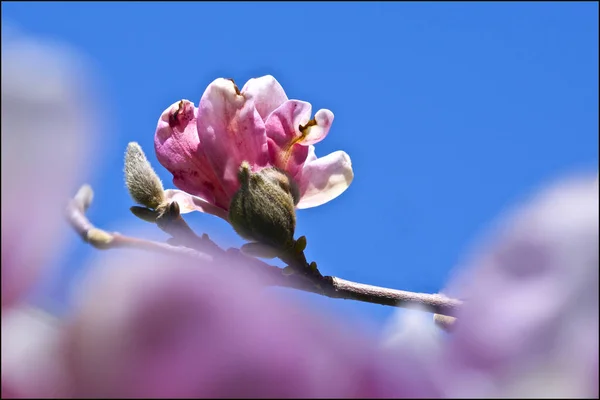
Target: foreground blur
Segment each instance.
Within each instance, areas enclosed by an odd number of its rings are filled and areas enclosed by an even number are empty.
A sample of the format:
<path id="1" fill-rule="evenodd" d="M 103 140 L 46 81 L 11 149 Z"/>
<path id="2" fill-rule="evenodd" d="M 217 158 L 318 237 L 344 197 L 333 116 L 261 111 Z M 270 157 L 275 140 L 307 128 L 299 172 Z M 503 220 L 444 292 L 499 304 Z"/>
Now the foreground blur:
<path id="1" fill-rule="evenodd" d="M 404 333 L 402 339 L 386 346 L 345 326 L 342 322 L 314 313 L 285 298 L 262 290 L 260 279 L 252 274 L 251 267 L 224 262 L 219 265 L 145 254 L 108 255 L 100 265 L 94 266 L 77 293 L 73 315 L 62 321 L 26 306 L 24 297 L 40 274 L 40 268 L 60 250 L 63 206 L 83 177 L 75 175 L 82 170 L 93 128 L 86 106 L 94 108 L 83 91 L 81 63 L 74 53 L 17 36 L 2 48 L 2 397 L 370 397 L 598 397 L 598 175 L 576 177 L 559 183 L 537 194 L 524 206 L 502 219 L 445 293 L 466 300 L 454 331 L 449 337 L 437 336 L 417 347 L 417 333 Z"/>

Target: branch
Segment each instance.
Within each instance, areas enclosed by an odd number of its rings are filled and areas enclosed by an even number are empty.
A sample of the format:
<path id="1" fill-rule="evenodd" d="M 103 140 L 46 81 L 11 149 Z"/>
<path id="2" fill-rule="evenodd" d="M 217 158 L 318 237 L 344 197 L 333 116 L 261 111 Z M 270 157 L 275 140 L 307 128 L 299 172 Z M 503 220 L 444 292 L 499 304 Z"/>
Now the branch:
<path id="1" fill-rule="evenodd" d="M 237 249 L 223 250 L 206 235 L 199 236 L 195 234 L 180 215 L 176 206 L 156 223 L 160 228 L 174 237 L 169 242 L 183 244 L 188 247 L 179 246 L 126 236 L 115 232 L 110 233 L 95 227 L 84 214 L 91 203 L 93 196 L 93 191 L 89 185 L 83 185 L 67 207 L 67 220 L 82 239 L 98 249 L 131 248 L 187 256 L 204 260 L 216 260 L 223 257 L 231 257 L 250 265 L 265 277 L 269 285 L 291 288 L 324 295 L 328 297 L 353 300 L 383 305 L 402 307 L 415 307 L 438 314 L 454 315 L 462 302 L 439 294 L 414 293 L 357 283 L 330 276 L 322 277 L 321 287 L 317 287 L 310 279 L 298 274 L 285 275 L 280 268 L 243 254 Z"/>
<path id="2" fill-rule="evenodd" d="M 198 251 L 182 247 L 177 247 L 162 243 L 138 238 L 130 237 L 114 232 L 110 233 L 95 227 L 84 214 L 91 203 L 93 196 L 93 191 L 89 185 L 84 185 L 79 190 L 76 195 L 69 203 L 67 207 L 67 218 L 70 224 L 84 241 L 99 249 L 122 248 L 132 248 L 151 251 L 189 256 L 199 259 L 206 260 L 211 260 L 211 257 Z"/>

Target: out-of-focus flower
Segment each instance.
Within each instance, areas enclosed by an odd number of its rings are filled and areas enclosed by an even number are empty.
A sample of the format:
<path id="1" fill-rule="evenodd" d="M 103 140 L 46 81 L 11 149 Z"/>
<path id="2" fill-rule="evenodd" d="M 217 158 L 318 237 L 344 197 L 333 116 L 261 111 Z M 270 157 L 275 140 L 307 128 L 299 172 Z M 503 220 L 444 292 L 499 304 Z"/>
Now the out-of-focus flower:
<path id="1" fill-rule="evenodd" d="M 82 298 L 69 332 L 70 365 L 77 388 L 75 395 L 83 397 L 185 397 L 248 398 L 349 397 L 354 398 L 389 397 L 428 397 L 437 395 L 434 388 L 418 368 L 413 368 L 409 354 L 392 361 L 367 336 L 360 336 L 320 315 L 304 310 L 289 300 L 276 297 L 257 282 L 241 264 L 233 268 L 227 263 L 217 265 L 189 265 L 189 261 L 145 257 L 133 260 L 126 259 L 102 265 L 88 280 L 89 284 L 81 287 Z"/>
<path id="2" fill-rule="evenodd" d="M 376 347 L 374 341 L 278 299 L 270 298 L 241 265 L 187 265 L 170 260 L 165 265 L 158 260 L 114 263 L 90 278 L 90 285 L 82 287 L 83 299 L 69 333 L 70 363 L 79 396 L 186 397 L 478 397 L 581 397 L 597 395 L 598 279 L 598 198 L 596 182 L 583 180 L 562 185 L 545 193 L 507 222 L 500 236 L 456 285 L 458 297 L 466 299 L 453 333 L 412 340 L 409 331 L 387 346 Z"/>
<path id="3" fill-rule="evenodd" d="M 460 313 L 448 346 L 446 355 L 454 367 L 450 371 L 470 371 L 458 379 L 449 379 L 447 390 L 448 396 L 538 397 L 597 397 L 599 282 L 599 209 L 598 182 L 593 175 L 562 182 L 545 190 L 500 227 L 497 241 L 493 246 L 485 248 L 474 259 L 454 288 L 449 287 L 448 294 L 458 293 L 466 302 Z"/>
<path id="4" fill-rule="evenodd" d="M 598 357 L 599 213 L 598 180 L 589 176 L 564 181 L 545 190 L 509 218 L 502 220 L 493 240 L 482 246 L 466 268 L 462 270 L 445 293 L 465 300 L 451 334 L 436 344 L 438 361 L 430 365 L 430 373 L 437 378 L 438 386 L 445 397 L 499 398 L 503 397 L 528 398 L 553 397 L 573 398 L 598 396 Z"/>
<path id="5" fill-rule="evenodd" d="M 71 389 L 71 380 L 66 368 L 66 356 L 62 342 L 62 321 L 44 311 L 22 304 L 3 311 L 2 320 L 2 380 L 3 392 L 7 384 L 8 393 L 2 398 L 60 398 L 68 395 Z"/>
<path id="6" fill-rule="evenodd" d="M 57 344 L 60 337 L 57 321 L 40 311 L 29 308 L 24 299 L 37 280 L 43 276 L 42 267 L 48 266 L 61 249 L 63 234 L 67 227 L 64 218 L 64 208 L 80 176 L 86 169 L 83 160 L 88 159 L 93 140 L 88 80 L 85 75 L 86 68 L 80 56 L 68 48 L 27 37 L 13 31 L 10 36 L 2 38 L 2 115 L 2 173 L 1 236 L 2 256 L 1 270 L 2 326 L 2 397 L 61 397 L 67 387 Z"/>
<path id="7" fill-rule="evenodd" d="M 241 92 L 231 80 L 220 78 L 212 82 L 205 91 L 197 108 L 189 100 L 182 100 L 168 107 L 159 118 L 155 138 L 155 149 L 159 162 L 173 174 L 173 184 L 182 190 L 167 190 L 167 198 L 179 201 L 182 212 L 197 210 L 226 218 L 231 199 L 239 187 L 237 173 L 242 162 L 247 161 L 255 172 L 265 167 L 273 166 L 285 171 L 297 183 L 301 196 L 297 208 L 315 207 L 330 201 L 345 191 L 354 177 L 349 156 L 344 151 L 337 151 L 319 159 L 315 154 L 314 144 L 324 139 L 328 133 L 334 117 L 331 111 L 321 108 L 311 119 L 312 107 L 310 103 L 297 100 L 289 100 L 280 84 L 271 75 L 248 80 Z"/>
<path id="8" fill-rule="evenodd" d="M 81 162 L 86 157 L 90 139 L 86 134 L 89 115 L 81 77 L 83 70 L 79 57 L 67 49 L 56 45 L 51 46 L 14 33 L 2 41 L 2 86 L 1 123 L 2 203 L 1 207 L 2 251 L 2 308 L 11 304 L 27 290 L 38 274 L 40 265 L 47 264 L 60 248 L 61 234 L 66 226 L 63 220 L 63 209 L 74 184 L 84 169 Z"/>

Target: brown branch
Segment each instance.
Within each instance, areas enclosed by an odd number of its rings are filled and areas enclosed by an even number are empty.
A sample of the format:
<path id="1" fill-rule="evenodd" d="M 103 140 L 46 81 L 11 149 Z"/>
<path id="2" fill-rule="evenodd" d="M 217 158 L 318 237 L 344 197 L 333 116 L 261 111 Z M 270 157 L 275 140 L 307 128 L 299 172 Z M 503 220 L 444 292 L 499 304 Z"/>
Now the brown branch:
<path id="1" fill-rule="evenodd" d="M 205 260 L 212 260 L 210 256 L 189 248 L 172 246 L 167 244 L 123 235 L 116 232 L 109 232 L 96 228 L 88 219 L 85 215 L 85 212 L 91 203 L 93 196 L 93 191 L 89 185 L 84 185 L 79 190 L 76 195 L 69 203 L 66 210 L 67 218 L 71 225 L 82 239 L 98 249 L 123 248 L 133 248 L 137 249 L 189 256 Z"/>
<path id="2" fill-rule="evenodd" d="M 383 305 L 424 309 L 438 314 L 449 315 L 454 315 L 462 302 L 458 300 L 450 298 L 440 294 L 430 294 L 420 293 L 391 289 L 348 281 L 340 278 L 328 276 L 324 278 L 331 281 L 331 285 L 335 288 L 335 296 L 330 296 L 332 297 L 355 300 Z"/>
<path id="3" fill-rule="evenodd" d="M 176 207 L 161 220 L 157 220 L 157 225 L 163 230 L 173 236 L 172 243 L 182 244 L 186 247 L 125 236 L 115 232 L 110 233 L 97 228 L 84 215 L 92 200 L 93 192 L 89 185 L 84 185 L 67 205 L 67 218 L 69 222 L 82 239 L 99 249 L 122 248 L 133 248 L 194 257 L 198 259 L 218 261 L 221 257 L 232 257 L 254 268 L 267 279 L 267 284 L 321 294 L 333 298 L 347 299 L 383 305 L 402 307 L 417 307 L 422 310 L 445 315 L 454 315 L 462 302 L 437 294 L 426 294 L 390 289 L 353 282 L 330 276 L 323 277 L 321 287 L 317 287 L 310 279 L 298 274 L 284 275 L 281 268 L 267 264 L 255 258 L 246 256 L 236 249 L 223 250 L 206 235 L 199 236 L 195 234 L 180 215 Z"/>

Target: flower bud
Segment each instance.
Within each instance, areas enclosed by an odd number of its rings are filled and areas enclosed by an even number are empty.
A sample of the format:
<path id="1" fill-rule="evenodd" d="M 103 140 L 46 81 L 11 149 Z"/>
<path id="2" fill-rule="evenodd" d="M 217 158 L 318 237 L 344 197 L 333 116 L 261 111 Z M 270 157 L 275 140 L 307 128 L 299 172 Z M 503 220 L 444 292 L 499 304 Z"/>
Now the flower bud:
<path id="1" fill-rule="evenodd" d="M 252 172 L 248 163 L 244 162 L 241 166 L 238 175 L 240 187 L 233 197 L 230 205 L 229 214 L 230 223 L 238 234 L 246 239 L 261 243 L 279 249 L 285 249 L 292 245 L 295 228 L 295 203 L 299 197 L 296 184 L 281 170 L 274 168 L 266 168 L 256 173 Z"/>
<path id="2" fill-rule="evenodd" d="M 126 185 L 131 196 L 136 203 L 143 205 L 151 209 L 155 209 L 165 201 L 162 183 L 150 164 L 139 144 L 135 142 L 128 143 L 125 159 L 125 169 L 124 167 Z"/>

